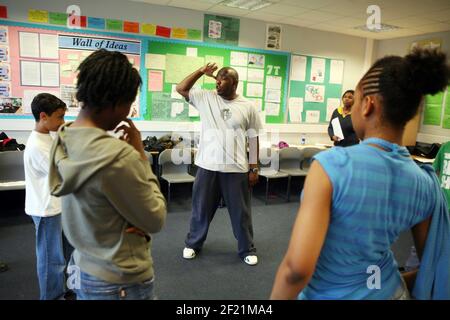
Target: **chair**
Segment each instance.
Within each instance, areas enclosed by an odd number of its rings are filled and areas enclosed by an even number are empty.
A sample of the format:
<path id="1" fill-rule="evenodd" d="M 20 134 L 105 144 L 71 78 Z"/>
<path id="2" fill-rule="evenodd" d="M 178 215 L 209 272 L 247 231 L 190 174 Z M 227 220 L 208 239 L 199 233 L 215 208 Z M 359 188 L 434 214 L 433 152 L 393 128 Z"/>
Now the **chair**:
<path id="1" fill-rule="evenodd" d="M 260 171 L 259 176 L 265 177 L 266 181 L 265 199 L 265 203 L 267 206 L 268 199 L 269 183 L 270 179 L 274 179 L 287 178 L 289 179 L 289 174 L 279 171 L 279 154 L 278 150 L 267 148 L 261 148 L 259 154 L 260 167 Z"/>
<path id="2" fill-rule="evenodd" d="M 21 190 L 25 189 L 24 157 L 24 151 L 5 151 L 0 153 L 0 191 L 7 190 Z"/>
<path id="3" fill-rule="evenodd" d="M 168 183 L 168 195 L 167 199 L 169 205 L 171 196 L 171 184 L 184 183 L 193 183 L 196 178 L 188 173 L 190 165 L 191 159 L 191 149 L 166 149 L 159 154 L 158 160 L 160 177 Z"/>
<path id="4" fill-rule="evenodd" d="M 303 149 L 303 158 L 300 164 L 300 168 L 304 171 L 308 172 L 312 161 L 313 156 L 322 151 L 324 151 L 322 149 L 314 147 L 308 147 Z"/>
<path id="5" fill-rule="evenodd" d="M 292 177 L 305 176 L 307 175 L 307 171 L 301 169 L 300 165 L 303 158 L 303 150 L 293 147 L 289 147 L 280 150 L 280 171 L 289 175 L 288 181 L 287 200 L 288 202 L 290 199 L 290 191 L 291 181 Z"/>

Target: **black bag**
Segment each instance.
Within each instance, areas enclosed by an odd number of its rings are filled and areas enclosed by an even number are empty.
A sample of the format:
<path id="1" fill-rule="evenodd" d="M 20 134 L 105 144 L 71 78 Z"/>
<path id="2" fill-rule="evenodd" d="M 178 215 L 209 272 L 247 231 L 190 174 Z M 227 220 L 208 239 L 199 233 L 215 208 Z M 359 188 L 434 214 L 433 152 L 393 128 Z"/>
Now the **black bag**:
<path id="1" fill-rule="evenodd" d="M 143 142 L 144 148 L 144 150 L 148 152 L 153 151 L 163 152 L 165 149 L 171 149 L 178 143 L 182 140 L 182 139 L 175 141 L 171 140 L 171 136 L 167 135 L 165 135 L 158 139 L 154 136 L 152 137 L 148 136 Z"/>
<path id="2" fill-rule="evenodd" d="M 0 152 L 7 151 L 21 151 L 25 149 L 25 146 L 26 145 L 17 143 L 16 139 L 9 138 L 4 132 L 1 132 L 0 135 Z"/>
<path id="3" fill-rule="evenodd" d="M 436 156 L 441 146 L 441 144 L 437 143 L 427 144 L 429 143 L 416 142 L 416 144 L 413 148 L 409 148 L 411 155 L 421 156 L 422 157 L 430 159 L 434 159 Z"/>

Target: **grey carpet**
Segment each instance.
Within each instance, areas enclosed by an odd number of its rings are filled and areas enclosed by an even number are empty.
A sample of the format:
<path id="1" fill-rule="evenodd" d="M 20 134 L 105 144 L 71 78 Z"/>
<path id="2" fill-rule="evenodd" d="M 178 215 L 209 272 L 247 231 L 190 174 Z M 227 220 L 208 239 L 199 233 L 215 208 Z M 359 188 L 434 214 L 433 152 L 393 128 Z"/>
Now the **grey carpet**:
<path id="1" fill-rule="evenodd" d="M 288 245 L 292 226 L 298 207 L 298 191 L 301 187 L 301 182 L 297 185 L 293 184 L 291 203 L 285 203 L 281 198 L 272 193 L 269 205 L 265 206 L 263 201 L 264 193 L 263 183 L 255 190 L 253 198 L 253 219 L 255 243 L 260 262 L 257 266 L 248 266 L 241 261 L 237 254 L 237 243 L 233 236 L 228 214 L 226 208 L 219 209 L 211 225 L 208 237 L 203 249 L 196 259 L 187 261 L 182 258 L 184 239 L 189 227 L 190 207 L 190 186 L 174 186 L 173 199 L 165 226 L 161 232 L 153 236 L 153 256 L 154 260 L 156 293 L 160 299 L 180 299 L 184 300 L 215 299 L 268 299 L 276 271 Z M 34 227 L 30 218 L 23 213 L 23 193 L 0 195 L 2 203 L 7 200 L 9 205 L 3 206 L 0 218 L 0 261 L 8 263 L 10 270 L 0 274 L 0 299 L 38 299 L 38 286 L 35 271 Z M 407 234 L 401 236 L 393 248 L 400 265 L 403 265 L 409 253 L 409 248 L 412 242 L 411 237 Z M 279 186 L 274 184 L 274 190 L 283 195 L 285 186 L 281 181 Z"/>

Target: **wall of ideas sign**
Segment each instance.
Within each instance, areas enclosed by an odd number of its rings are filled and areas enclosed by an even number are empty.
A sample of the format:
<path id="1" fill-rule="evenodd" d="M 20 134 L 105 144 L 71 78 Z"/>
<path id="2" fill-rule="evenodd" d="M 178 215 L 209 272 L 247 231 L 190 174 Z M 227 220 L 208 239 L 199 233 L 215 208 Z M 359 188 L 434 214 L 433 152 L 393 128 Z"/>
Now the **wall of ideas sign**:
<path id="1" fill-rule="evenodd" d="M 67 116 L 76 116 L 79 110 L 79 104 L 75 97 L 76 91 L 76 74 L 79 64 L 94 51 L 102 48 L 109 50 L 119 51 L 125 54 L 133 65 L 140 71 L 142 40 L 84 31 L 81 33 L 61 27 L 54 27 L 22 23 L 4 22 L 0 21 L 0 118 L 32 118 L 31 107 L 31 102 L 38 93 L 47 92 L 53 94 L 63 100 L 68 106 Z M 140 99 L 139 94 L 130 112 L 130 116 L 134 118 L 140 118 Z"/>
<path id="2" fill-rule="evenodd" d="M 195 109 L 186 102 L 175 90 L 176 85 L 188 75 L 202 66 L 209 62 L 215 62 L 219 67 L 230 66 L 236 69 L 239 75 L 238 95 L 239 94 L 254 102 L 265 122 L 270 123 L 283 123 L 285 116 L 285 105 L 287 88 L 289 53 L 223 46 L 215 46 L 193 42 L 162 40 L 148 40 L 147 54 L 145 56 L 145 67 L 147 71 L 147 109 L 143 119 L 150 120 L 173 121 L 199 121 L 198 114 Z M 215 81 L 208 77 L 202 77 L 196 85 L 205 89 L 215 89 Z"/>

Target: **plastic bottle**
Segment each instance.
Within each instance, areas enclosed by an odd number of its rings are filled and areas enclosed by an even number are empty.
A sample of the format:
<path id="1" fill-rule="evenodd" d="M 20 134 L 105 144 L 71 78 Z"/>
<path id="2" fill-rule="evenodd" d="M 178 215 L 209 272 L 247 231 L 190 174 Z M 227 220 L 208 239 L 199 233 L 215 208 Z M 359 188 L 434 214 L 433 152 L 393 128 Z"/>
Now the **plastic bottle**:
<path id="1" fill-rule="evenodd" d="M 306 143 L 306 135 L 303 133 L 301 136 L 301 145 L 305 145 Z"/>

